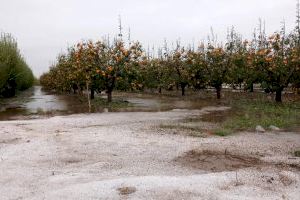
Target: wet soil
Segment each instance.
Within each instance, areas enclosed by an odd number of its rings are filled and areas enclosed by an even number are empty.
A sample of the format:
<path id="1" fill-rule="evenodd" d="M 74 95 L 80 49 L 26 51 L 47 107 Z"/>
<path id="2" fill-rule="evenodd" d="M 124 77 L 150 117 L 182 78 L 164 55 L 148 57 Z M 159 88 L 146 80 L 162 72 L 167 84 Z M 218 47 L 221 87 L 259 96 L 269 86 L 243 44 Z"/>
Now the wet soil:
<path id="1" fill-rule="evenodd" d="M 174 159 L 175 162 L 181 164 L 182 166 L 197 169 L 202 170 L 206 172 L 216 172 L 231 171 L 235 171 L 241 169 L 253 167 L 258 168 L 270 166 L 285 169 L 300 171 L 300 164 L 294 164 L 296 163 L 291 164 L 283 163 L 282 162 L 276 163 L 270 162 L 272 163 L 265 162 L 261 160 L 257 157 L 238 154 L 237 152 L 233 153 L 228 152 L 225 150 L 224 152 L 213 150 L 205 150 L 201 151 L 195 150 L 191 150 L 178 157 Z"/>
<path id="2" fill-rule="evenodd" d="M 200 151 L 192 150 L 187 152 L 182 156 L 176 158 L 174 161 L 181 164 L 186 167 L 190 167 L 210 172 L 234 171 L 236 170 L 251 167 L 257 167 L 265 164 L 257 158 L 248 156 L 232 154 L 232 153 L 208 150 Z"/>
<path id="3" fill-rule="evenodd" d="M 224 122 L 231 117 L 237 114 L 239 112 L 236 110 L 228 109 L 228 110 L 213 112 L 208 113 L 203 115 L 199 120 L 199 121 L 206 122 L 216 123 L 220 123 Z"/>
<path id="4" fill-rule="evenodd" d="M 128 195 L 133 193 L 136 192 L 136 188 L 134 187 L 123 187 L 116 189 L 118 190 L 120 195 Z"/>

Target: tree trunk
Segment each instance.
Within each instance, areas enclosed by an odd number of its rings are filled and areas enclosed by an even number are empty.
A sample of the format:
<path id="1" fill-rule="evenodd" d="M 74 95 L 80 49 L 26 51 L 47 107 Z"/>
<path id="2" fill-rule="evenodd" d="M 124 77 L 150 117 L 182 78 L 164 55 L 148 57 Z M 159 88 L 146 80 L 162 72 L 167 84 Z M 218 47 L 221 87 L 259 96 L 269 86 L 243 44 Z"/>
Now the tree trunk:
<path id="1" fill-rule="evenodd" d="M 250 92 L 254 92 L 254 84 L 252 82 L 249 87 L 250 91 Z"/>
<path id="2" fill-rule="evenodd" d="M 110 89 L 108 90 L 107 91 L 107 100 L 109 103 L 112 102 L 112 90 Z"/>
<path id="3" fill-rule="evenodd" d="M 83 93 L 84 90 L 82 86 L 80 84 L 78 87 L 78 91 L 79 95 L 84 96 L 84 91 Z"/>
<path id="4" fill-rule="evenodd" d="M 221 99 L 221 90 L 222 86 L 217 86 L 215 87 L 216 89 L 217 95 L 217 99 Z"/>
<path id="5" fill-rule="evenodd" d="M 89 85 L 87 80 L 86 82 L 87 96 L 88 102 L 89 112 L 91 112 L 91 104 L 89 92 Z"/>
<path id="6" fill-rule="evenodd" d="M 72 85 L 73 93 L 76 94 L 77 94 L 77 92 L 78 86 L 75 84 Z"/>
<path id="7" fill-rule="evenodd" d="M 282 102 L 282 93 L 283 89 L 281 88 L 280 88 L 276 90 L 276 97 L 275 98 L 276 102 Z"/>
<path id="8" fill-rule="evenodd" d="M 94 99 L 95 97 L 95 91 L 92 87 L 91 89 L 91 99 Z"/>
<path id="9" fill-rule="evenodd" d="M 185 96 L 185 90 L 186 84 L 180 84 L 181 88 L 181 92 L 182 96 Z"/>
<path id="10" fill-rule="evenodd" d="M 159 91 L 158 91 L 160 95 L 162 93 L 162 89 L 163 88 L 159 87 Z"/>

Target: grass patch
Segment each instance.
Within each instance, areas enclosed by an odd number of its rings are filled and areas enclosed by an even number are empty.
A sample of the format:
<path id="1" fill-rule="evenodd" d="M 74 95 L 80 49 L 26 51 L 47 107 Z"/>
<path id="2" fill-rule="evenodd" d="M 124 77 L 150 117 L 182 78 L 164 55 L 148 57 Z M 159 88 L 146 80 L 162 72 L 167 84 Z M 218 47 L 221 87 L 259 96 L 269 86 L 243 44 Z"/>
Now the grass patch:
<path id="1" fill-rule="evenodd" d="M 91 105 L 94 107 L 105 107 L 114 109 L 130 107 L 133 106 L 132 104 L 127 101 L 125 101 L 121 99 L 113 99 L 113 101 L 111 102 L 107 102 L 107 99 L 101 98 L 102 97 L 97 97 L 91 101 Z"/>
<path id="2" fill-rule="evenodd" d="M 263 99 L 252 100 L 242 99 L 239 100 L 234 100 L 230 102 L 230 106 L 231 106 L 234 113 L 221 124 L 222 130 L 229 130 L 229 132 L 234 132 L 239 131 L 250 130 L 248 131 L 254 130 L 257 125 L 260 125 L 267 129 L 271 125 L 273 125 L 286 130 L 292 129 L 300 125 L 299 123 L 300 119 L 300 102 L 293 102 L 291 103 L 287 102 L 282 104 L 268 101 Z"/>
<path id="3" fill-rule="evenodd" d="M 159 127 L 162 129 L 169 129 L 184 130 L 199 131 L 200 131 L 202 130 L 198 127 L 189 126 L 181 124 L 161 124 Z"/>
<path id="4" fill-rule="evenodd" d="M 120 111 L 125 108 L 133 107 L 134 105 L 131 103 L 122 99 L 117 98 L 113 98 L 113 100 L 112 102 L 108 102 L 107 99 L 103 98 L 98 96 L 91 100 L 91 104 L 92 110 L 93 112 L 97 112 L 103 110 L 104 108 L 109 110 L 110 111 L 116 111 L 120 110 Z M 86 97 L 82 96 L 78 96 L 78 98 L 77 98 L 80 103 L 88 105 Z"/>
<path id="5" fill-rule="evenodd" d="M 227 129 L 218 129 L 214 131 L 214 134 L 220 136 L 224 137 L 225 136 L 229 135 L 233 132 L 231 130 Z"/>
<path id="6" fill-rule="evenodd" d="M 300 157 L 300 150 L 298 150 L 294 152 L 294 156 L 299 157 Z"/>
<path id="7" fill-rule="evenodd" d="M 162 125 L 159 127 L 166 129 L 188 130 L 197 134 L 203 132 L 199 126 L 191 126 L 184 124 L 191 122 L 197 124 L 197 122 L 209 122 L 215 124 L 217 127 L 210 127 L 209 132 L 219 136 L 227 136 L 233 133 L 243 131 L 254 131 L 257 125 L 260 125 L 268 130 L 271 125 L 278 127 L 285 131 L 293 131 L 300 127 L 300 102 L 291 102 L 277 103 L 269 99 L 264 94 L 254 93 L 252 98 L 248 98 L 247 94 L 238 96 L 232 96 L 221 101 L 221 105 L 231 107 L 231 109 L 226 111 L 218 111 L 209 113 L 197 118 L 189 118 L 182 120 L 182 123 Z"/>
<path id="8" fill-rule="evenodd" d="M 188 135 L 196 137 L 203 137 L 204 135 L 203 136 L 203 131 L 200 127 L 194 126 L 190 126 L 182 124 L 176 123 L 178 124 L 161 124 L 160 123 L 159 128 L 164 129 L 180 131 L 184 132 L 188 132 Z"/>

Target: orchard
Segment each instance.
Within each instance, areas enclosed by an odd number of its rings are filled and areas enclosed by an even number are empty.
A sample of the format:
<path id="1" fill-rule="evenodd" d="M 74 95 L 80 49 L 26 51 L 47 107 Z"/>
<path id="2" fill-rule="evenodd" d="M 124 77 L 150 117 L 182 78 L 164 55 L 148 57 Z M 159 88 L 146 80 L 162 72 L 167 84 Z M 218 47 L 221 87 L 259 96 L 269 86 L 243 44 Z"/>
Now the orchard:
<path id="1" fill-rule="evenodd" d="M 160 93 L 164 90 L 180 90 L 183 97 L 187 88 L 196 90 L 208 88 L 214 88 L 217 98 L 220 99 L 224 85 L 246 91 L 253 92 L 254 85 L 260 86 L 261 90 L 270 93 L 275 93 L 275 102 L 282 102 L 282 94 L 286 88 L 299 88 L 300 84 L 300 32 L 298 26 L 288 35 L 283 28 L 280 32 L 267 36 L 262 32 L 251 40 L 242 40 L 242 36 L 236 33 L 234 29 L 231 30 L 224 45 L 209 41 L 207 44 L 201 43 L 198 48 L 184 47 L 178 41 L 175 49 L 170 49 L 166 46 L 159 49 L 157 53 L 152 52 L 152 57 L 144 49 L 139 42 L 124 42 L 121 37 L 112 42 L 105 40 L 101 41 L 82 41 L 68 49 L 66 53 L 58 56 L 56 63 L 51 67 L 49 72 L 42 75 L 40 81 L 44 88 L 61 92 L 72 92 L 86 95 L 89 102 L 94 98 L 95 91 L 105 91 L 107 95 L 107 101 L 112 102 L 112 94 L 113 90 L 134 91 L 155 90 Z"/>

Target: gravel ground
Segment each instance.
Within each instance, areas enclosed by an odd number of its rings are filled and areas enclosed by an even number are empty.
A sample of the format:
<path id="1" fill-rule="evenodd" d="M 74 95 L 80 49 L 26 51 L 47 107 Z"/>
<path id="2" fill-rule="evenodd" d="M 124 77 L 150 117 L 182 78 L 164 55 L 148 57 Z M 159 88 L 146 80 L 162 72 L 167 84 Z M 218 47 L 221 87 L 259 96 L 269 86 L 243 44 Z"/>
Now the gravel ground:
<path id="1" fill-rule="evenodd" d="M 291 152 L 300 148 L 300 133 L 241 133 L 226 137 L 209 136 L 205 138 L 193 137 L 182 134 L 169 134 L 160 129 L 155 129 L 162 123 L 172 123 L 187 117 L 196 116 L 212 111 L 228 109 L 225 107 L 207 107 L 201 110 L 175 110 L 167 112 L 151 112 L 84 114 L 23 121 L 0 121 L 0 199 L 84 199 L 223 199 L 300 199 L 300 159 L 293 156 Z M 190 150 L 214 150 L 259 157 L 263 161 L 270 164 L 260 167 L 243 168 L 233 171 L 212 172 L 189 166 L 189 163 L 181 163 L 174 161 Z"/>

